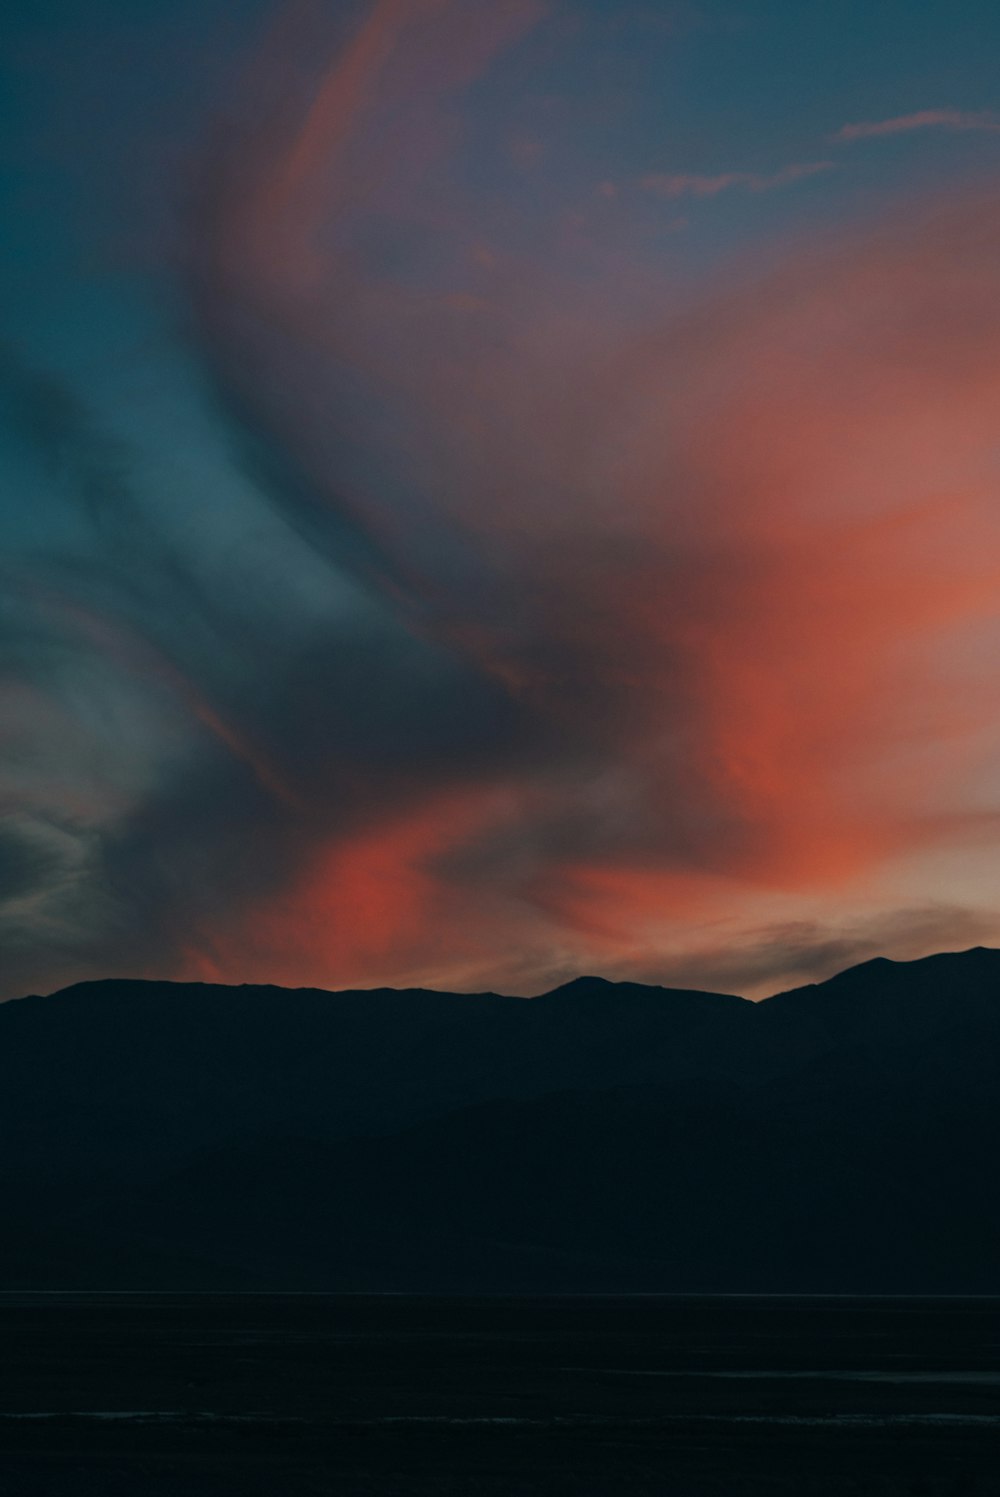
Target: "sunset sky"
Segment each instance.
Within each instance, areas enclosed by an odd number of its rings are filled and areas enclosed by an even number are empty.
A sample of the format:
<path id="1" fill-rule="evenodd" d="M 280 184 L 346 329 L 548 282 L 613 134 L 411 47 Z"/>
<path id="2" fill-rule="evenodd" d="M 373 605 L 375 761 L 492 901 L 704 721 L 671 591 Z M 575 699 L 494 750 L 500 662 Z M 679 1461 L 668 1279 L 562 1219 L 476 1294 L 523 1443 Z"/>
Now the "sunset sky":
<path id="1" fill-rule="evenodd" d="M 554 0 L 9 0 L 2 26 L 3 171 L 0 372 L 0 997 L 117 975 L 338 986 L 414 985 L 533 994 L 581 972 L 763 995 L 865 959 L 1000 942 L 1000 101 L 1000 10 L 984 1 Z"/>

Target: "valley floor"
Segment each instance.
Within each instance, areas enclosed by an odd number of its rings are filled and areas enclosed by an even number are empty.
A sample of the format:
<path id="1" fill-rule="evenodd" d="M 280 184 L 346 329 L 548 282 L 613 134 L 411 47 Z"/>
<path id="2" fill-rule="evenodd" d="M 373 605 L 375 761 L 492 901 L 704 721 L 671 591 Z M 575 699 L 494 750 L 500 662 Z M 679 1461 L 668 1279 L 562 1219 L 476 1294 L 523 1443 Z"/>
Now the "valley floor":
<path id="1" fill-rule="evenodd" d="M 9 1497 L 207 1497 L 453 1497 L 597 1497 L 620 1493 L 635 1497 L 849 1497 L 1000 1497 L 1000 1301 L 971 1299 L 635 1298 L 421 1298 L 397 1296 L 58 1294 L 0 1294 L 0 1490 Z"/>

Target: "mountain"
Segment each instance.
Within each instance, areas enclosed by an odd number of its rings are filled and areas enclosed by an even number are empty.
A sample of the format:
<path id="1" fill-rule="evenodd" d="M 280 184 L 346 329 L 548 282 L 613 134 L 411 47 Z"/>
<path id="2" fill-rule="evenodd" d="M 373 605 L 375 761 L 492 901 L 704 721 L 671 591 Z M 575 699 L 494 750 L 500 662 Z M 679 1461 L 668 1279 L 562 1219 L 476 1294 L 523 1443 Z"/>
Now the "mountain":
<path id="1" fill-rule="evenodd" d="M 902 963 L 878 960 L 755 1005 L 735 997 L 581 978 L 536 999 L 413 991 L 342 992 L 119 981 L 89 983 L 0 1006 L 1 1284 L 10 1287 L 144 1287 L 743 1292 L 1000 1292 L 1000 1203 L 994 1181 L 1000 1138 L 1000 952 L 981 949 Z"/>

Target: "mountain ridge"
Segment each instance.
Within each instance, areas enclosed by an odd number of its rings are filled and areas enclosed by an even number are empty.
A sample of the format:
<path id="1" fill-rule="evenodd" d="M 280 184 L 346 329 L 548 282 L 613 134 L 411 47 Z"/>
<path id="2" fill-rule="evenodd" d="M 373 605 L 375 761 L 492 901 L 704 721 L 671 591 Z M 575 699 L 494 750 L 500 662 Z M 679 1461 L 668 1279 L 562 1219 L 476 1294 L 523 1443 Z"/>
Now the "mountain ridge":
<path id="1" fill-rule="evenodd" d="M 505 999 L 516 1002 L 531 1002 L 584 989 L 632 989 L 653 992 L 738 1000 L 756 1007 L 770 1002 L 839 985 L 854 975 L 888 968 L 913 969 L 971 958 L 989 958 L 1000 969 L 1000 949 L 979 944 L 968 948 L 930 953 L 918 958 L 894 958 L 878 955 L 846 967 L 819 981 L 777 991 L 761 999 L 749 999 L 744 996 L 714 989 L 639 982 L 629 979 L 610 979 L 594 973 L 582 973 L 538 994 L 524 995 L 500 993 L 490 989 L 471 991 L 415 987 L 328 988 L 305 985 L 293 987 L 271 983 L 226 983 L 192 979 L 117 977 L 83 979 L 46 994 L 30 993 L 0 1001 L 0 1012 L 5 1005 L 59 998 L 82 989 L 136 987 L 161 988 L 195 988 L 234 993 L 248 990 L 286 994 L 324 994 L 329 996 L 428 995 L 439 997 Z"/>
<path id="2" fill-rule="evenodd" d="M 414 989 L 330 990 L 109 980 L 0 1005 L 0 1185 L 6 1207 L 0 1233 L 0 1287 L 237 1287 L 439 1291 L 1000 1292 L 1000 1204 L 993 1180 L 1000 1134 L 1000 951 L 975 948 L 904 962 L 878 960 L 756 1003 L 731 995 L 581 977 L 532 999 Z"/>

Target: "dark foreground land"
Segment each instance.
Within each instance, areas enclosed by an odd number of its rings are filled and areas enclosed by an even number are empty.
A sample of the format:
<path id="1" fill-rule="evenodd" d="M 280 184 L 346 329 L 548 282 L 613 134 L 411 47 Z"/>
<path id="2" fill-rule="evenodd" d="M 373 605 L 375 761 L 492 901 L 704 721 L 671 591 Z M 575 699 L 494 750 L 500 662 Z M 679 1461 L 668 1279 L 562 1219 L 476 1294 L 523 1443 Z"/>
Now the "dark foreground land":
<path id="1" fill-rule="evenodd" d="M 462 1494 L 513 1497 L 669 1494 L 673 1497 L 844 1497 L 849 1494 L 985 1497 L 1000 1493 L 1000 1300 L 693 1298 L 457 1298 L 23 1293 L 0 1297 L 0 1491 L 4 1497 L 146 1497 L 297 1497 L 301 1494 Z"/>

